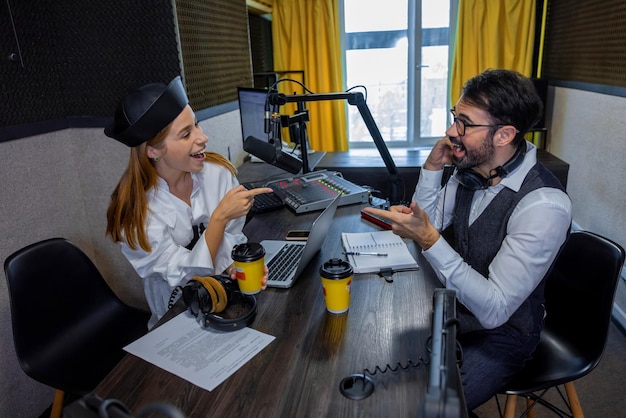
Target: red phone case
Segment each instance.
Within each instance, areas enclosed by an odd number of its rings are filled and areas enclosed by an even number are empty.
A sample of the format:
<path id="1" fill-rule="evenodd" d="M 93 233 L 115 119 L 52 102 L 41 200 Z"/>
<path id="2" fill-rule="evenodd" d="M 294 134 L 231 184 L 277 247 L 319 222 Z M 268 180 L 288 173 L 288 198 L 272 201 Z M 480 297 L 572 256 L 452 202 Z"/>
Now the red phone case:
<path id="1" fill-rule="evenodd" d="M 392 229 L 391 223 L 385 219 L 384 219 L 363 211 L 361 211 L 361 216 L 362 218 L 371 222 L 385 229 L 390 230 Z"/>

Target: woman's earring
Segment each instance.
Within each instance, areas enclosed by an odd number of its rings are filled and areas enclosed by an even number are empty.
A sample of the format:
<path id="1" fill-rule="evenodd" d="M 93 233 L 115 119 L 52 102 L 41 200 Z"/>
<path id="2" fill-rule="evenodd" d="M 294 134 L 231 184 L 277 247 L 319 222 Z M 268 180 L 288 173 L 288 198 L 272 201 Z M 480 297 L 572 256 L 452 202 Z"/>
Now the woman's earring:
<path id="1" fill-rule="evenodd" d="M 153 160 L 155 161 L 153 162 L 158 162 L 160 160 L 159 157 L 155 157 Z"/>

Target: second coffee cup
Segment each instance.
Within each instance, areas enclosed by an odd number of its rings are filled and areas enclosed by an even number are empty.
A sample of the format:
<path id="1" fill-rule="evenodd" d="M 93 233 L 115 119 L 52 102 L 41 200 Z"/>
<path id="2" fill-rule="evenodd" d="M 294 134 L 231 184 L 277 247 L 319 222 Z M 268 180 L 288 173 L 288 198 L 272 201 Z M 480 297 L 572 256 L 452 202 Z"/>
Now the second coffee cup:
<path id="1" fill-rule="evenodd" d="M 324 263 L 320 269 L 320 273 L 325 303 L 328 311 L 335 314 L 343 313 L 348 310 L 350 302 L 351 284 L 353 273 L 353 268 L 348 262 L 338 258 L 333 258 Z"/>

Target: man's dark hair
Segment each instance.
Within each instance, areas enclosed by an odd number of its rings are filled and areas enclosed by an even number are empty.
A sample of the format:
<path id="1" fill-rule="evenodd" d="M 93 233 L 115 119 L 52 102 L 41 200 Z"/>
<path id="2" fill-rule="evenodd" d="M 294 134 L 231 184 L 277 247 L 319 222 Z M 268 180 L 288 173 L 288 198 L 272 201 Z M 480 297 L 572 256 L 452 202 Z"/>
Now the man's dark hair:
<path id="1" fill-rule="evenodd" d="M 489 69 L 467 81 L 463 88 L 461 99 L 465 103 L 470 104 L 488 112 L 492 119 L 491 123 L 513 125 L 519 131 L 512 145 L 517 145 L 522 141 L 523 135 L 540 120 L 543 113 L 543 105 L 532 80 L 515 71 L 499 69 Z"/>

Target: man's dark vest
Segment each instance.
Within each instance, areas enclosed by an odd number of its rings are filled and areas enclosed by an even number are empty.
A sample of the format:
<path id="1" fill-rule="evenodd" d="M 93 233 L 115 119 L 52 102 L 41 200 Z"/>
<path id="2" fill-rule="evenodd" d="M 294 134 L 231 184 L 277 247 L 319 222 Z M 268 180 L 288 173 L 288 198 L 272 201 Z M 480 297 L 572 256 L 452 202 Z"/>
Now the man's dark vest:
<path id="1" fill-rule="evenodd" d="M 557 188 L 564 191 L 563 187 L 555 176 L 539 162 L 528 173 L 518 193 L 505 187 L 495 197 L 470 227 L 469 218 L 474 191 L 468 189 L 460 185 L 457 191 L 454 211 L 455 217 L 452 225 L 453 229 L 453 239 L 452 246 L 471 267 L 483 275 L 487 279 L 489 265 L 499 250 L 507 233 L 507 225 L 511 214 L 522 198 L 532 191 L 544 187 Z M 527 334 L 542 327 L 544 311 L 543 305 L 545 277 L 529 297 L 518 309 L 503 326 L 511 327 L 523 334 Z M 484 329 L 474 315 L 469 312 L 465 307 L 459 304 L 457 316 L 460 322 L 460 333 Z"/>

